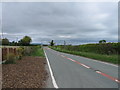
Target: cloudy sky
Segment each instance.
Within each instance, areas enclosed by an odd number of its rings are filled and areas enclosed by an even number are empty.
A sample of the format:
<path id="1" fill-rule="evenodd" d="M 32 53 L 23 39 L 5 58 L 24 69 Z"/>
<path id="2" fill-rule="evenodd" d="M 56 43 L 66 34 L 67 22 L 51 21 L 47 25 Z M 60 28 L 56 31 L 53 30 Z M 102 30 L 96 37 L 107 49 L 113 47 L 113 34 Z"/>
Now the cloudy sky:
<path id="1" fill-rule="evenodd" d="M 51 39 L 55 40 L 56 44 L 61 44 L 65 39 L 67 43 L 71 44 L 75 44 L 88 43 L 97 42 L 102 39 L 104 39 L 108 41 L 109 42 L 117 42 L 118 38 L 118 9 L 117 2 L 55 2 L 27 2 L 20 2 L 16 3 L 14 2 L 8 3 L 2 3 L 2 28 L 4 35 L 4 37 L 6 37 L 12 41 L 15 40 L 20 39 L 24 36 L 27 35 L 31 37 L 33 41 L 33 43 L 48 43 Z"/>

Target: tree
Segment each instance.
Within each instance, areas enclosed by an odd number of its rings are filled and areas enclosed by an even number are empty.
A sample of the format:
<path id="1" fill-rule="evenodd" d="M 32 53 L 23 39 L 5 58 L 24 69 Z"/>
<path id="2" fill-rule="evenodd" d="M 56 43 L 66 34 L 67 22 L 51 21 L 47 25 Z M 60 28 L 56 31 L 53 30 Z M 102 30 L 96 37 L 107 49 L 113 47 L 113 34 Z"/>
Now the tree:
<path id="1" fill-rule="evenodd" d="M 50 42 L 50 46 L 54 46 L 54 44 L 55 44 L 53 40 Z"/>
<path id="2" fill-rule="evenodd" d="M 100 40 L 99 43 L 106 43 L 106 40 Z"/>
<path id="3" fill-rule="evenodd" d="M 27 36 L 24 36 L 23 39 L 22 38 L 19 42 L 19 45 L 23 45 L 27 46 L 30 45 L 31 41 L 32 41 L 31 37 Z"/>
<path id="4" fill-rule="evenodd" d="M 9 45 L 9 40 L 7 38 L 3 38 L 5 39 L 2 39 L 2 45 Z"/>
<path id="5" fill-rule="evenodd" d="M 9 45 L 13 46 L 18 45 L 17 42 L 13 41 L 12 42 L 11 41 Z"/>

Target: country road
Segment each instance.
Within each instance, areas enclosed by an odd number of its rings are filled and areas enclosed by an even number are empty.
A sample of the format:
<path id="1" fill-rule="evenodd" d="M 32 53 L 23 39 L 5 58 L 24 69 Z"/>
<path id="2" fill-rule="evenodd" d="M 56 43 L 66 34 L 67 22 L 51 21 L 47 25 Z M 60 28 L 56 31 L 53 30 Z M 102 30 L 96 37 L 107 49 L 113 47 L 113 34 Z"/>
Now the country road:
<path id="1" fill-rule="evenodd" d="M 68 54 L 63 53 L 56 51 L 53 50 L 47 47 L 44 47 L 44 51 L 48 60 L 51 70 L 53 77 L 51 78 L 55 80 L 53 80 L 53 85 L 57 87 L 58 88 L 118 88 L 118 84 L 120 83 L 118 79 L 118 66 L 112 64 L 101 62 L 87 58 L 79 56 Z"/>

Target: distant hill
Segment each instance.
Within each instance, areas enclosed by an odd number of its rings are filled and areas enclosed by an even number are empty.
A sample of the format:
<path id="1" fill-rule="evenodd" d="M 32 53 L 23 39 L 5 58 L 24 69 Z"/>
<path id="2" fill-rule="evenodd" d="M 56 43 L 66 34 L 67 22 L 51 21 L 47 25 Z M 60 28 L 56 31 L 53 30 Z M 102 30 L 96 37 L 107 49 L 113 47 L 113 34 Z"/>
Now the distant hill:
<path id="1" fill-rule="evenodd" d="M 43 43 L 30 43 L 33 45 L 41 45 Z"/>
<path id="2" fill-rule="evenodd" d="M 31 43 L 31 45 L 39 45 L 48 46 L 48 44 L 36 43 Z"/>

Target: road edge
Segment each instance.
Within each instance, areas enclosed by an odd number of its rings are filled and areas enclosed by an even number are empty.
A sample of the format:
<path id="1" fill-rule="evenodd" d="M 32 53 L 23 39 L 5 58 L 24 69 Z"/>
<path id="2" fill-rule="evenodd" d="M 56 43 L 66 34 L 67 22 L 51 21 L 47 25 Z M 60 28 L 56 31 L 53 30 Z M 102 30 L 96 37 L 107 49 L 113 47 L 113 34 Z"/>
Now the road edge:
<path id="1" fill-rule="evenodd" d="M 53 75 L 53 73 L 52 69 L 50 65 L 50 63 L 48 59 L 47 55 L 44 49 L 43 50 L 45 55 L 45 59 L 46 58 L 49 69 L 52 80 L 52 81 L 54 88 L 58 89 L 59 88 Z"/>

